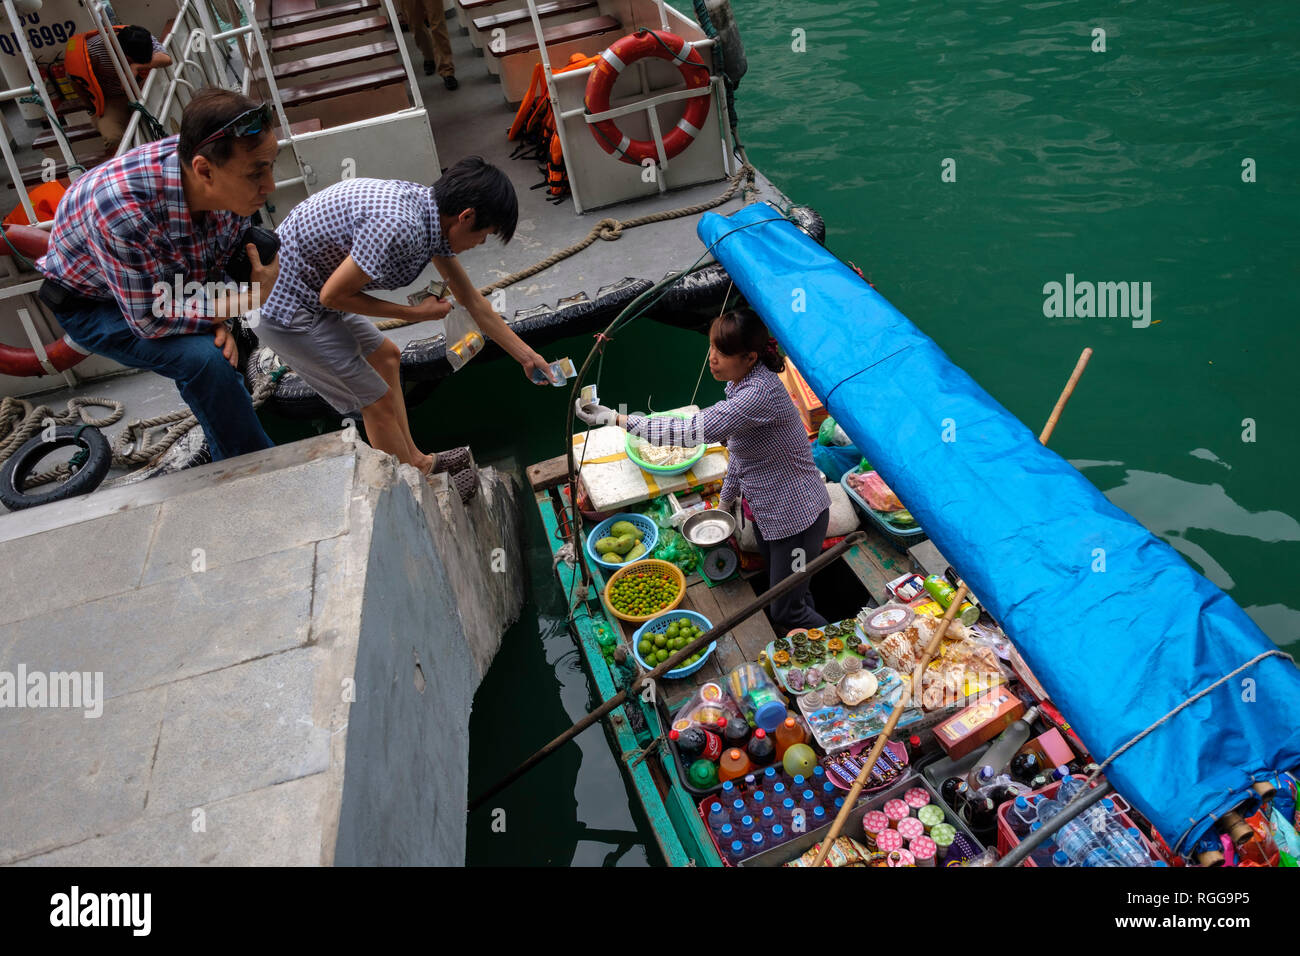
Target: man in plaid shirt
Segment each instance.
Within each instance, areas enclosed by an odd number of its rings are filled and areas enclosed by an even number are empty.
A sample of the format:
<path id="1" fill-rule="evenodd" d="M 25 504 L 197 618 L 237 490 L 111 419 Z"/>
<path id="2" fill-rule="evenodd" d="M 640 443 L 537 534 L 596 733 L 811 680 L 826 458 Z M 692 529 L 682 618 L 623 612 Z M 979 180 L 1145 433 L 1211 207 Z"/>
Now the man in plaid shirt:
<path id="1" fill-rule="evenodd" d="M 46 278 L 39 293 L 74 343 L 130 367 L 149 369 L 175 381 L 181 395 L 203 428 L 213 461 L 271 447 L 238 372 L 235 345 L 224 320 L 256 309 L 277 281 L 278 259 L 262 265 L 253 244 L 245 248 L 253 265 L 250 288 L 238 291 L 224 280 L 224 268 L 252 217 L 275 186 L 271 167 L 279 147 L 269 125 L 269 110 L 236 93 L 216 88 L 199 91 L 183 112 L 180 135 L 143 145 L 93 169 L 76 181 L 59 205 L 47 254 L 35 263 Z"/>

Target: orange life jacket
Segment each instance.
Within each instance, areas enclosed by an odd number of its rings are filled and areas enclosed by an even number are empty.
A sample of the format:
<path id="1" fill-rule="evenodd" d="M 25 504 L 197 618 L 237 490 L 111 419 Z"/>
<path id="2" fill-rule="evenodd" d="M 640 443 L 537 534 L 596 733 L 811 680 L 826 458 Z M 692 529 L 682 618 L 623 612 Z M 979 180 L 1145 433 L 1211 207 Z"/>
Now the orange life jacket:
<path id="1" fill-rule="evenodd" d="M 546 179 L 532 188 L 546 188 L 553 200 L 558 201 L 570 191 L 560 138 L 556 134 L 556 123 L 546 84 L 542 66 L 539 62 L 534 67 L 529 87 L 507 135 L 508 140 L 522 142 L 511 158 L 535 159 L 545 171 Z M 601 58 L 574 52 L 566 65 L 553 71 L 558 74 L 582 68 L 595 62 Z"/>
<path id="2" fill-rule="evenodd" d="M 98 29 L 75 34 L 68 40 L 65 50 L 65 65 L 68 76 L 80 80 L 90 92 L 96 117 L 104 115 L 106 104 L 105 95 L 91 65 L 87 41 L 90 36 L 98 34 Z M 114 26 L 115 31 L 120 32 L 126 26 Z"/>

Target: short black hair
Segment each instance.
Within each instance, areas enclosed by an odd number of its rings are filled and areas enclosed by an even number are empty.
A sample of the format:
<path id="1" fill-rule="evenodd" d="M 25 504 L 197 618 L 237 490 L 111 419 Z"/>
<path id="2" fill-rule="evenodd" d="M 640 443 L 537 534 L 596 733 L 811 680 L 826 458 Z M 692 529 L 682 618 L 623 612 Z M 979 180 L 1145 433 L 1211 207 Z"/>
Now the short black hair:
<path id="1" fill-rule="evenodd" d="M 183 110 L 178 145 L 178 156 L 183 167 L 189 167 L 194 155 L 202 155 L 219 167 L 225 165 L 233 155 L 237 141 L 245 150 L 255 149 L 271 131 L 265 129 L 253 136 L 241 137 L 224 136 L 198 149 L 198 144 L 241 114 L 260 106 L 257 102 L 239 93 L 216 87 L 207 87 L 197 92 Z"/>
<path id="2" fill-rule="evenodd" d="M 512 237 L 518 221 L 518 201 L 513 185 L 504 173 L 478 156 L 470 156 L 461 160 L 446 170 L 432 187 L 440 216 L 456 217 L 467 208 L 475 212 L 475 229 L 492 228 L 504 243 L 508 243 Z"/>
<path id="3" fill-rule="evenodd" d="M 130 25 L 117 32 L 117 40 L 123 51 L 131 63 L 139 65 L 147 65 L 153 59 L 153 38 L 150 32 L 142 26 Z"/>

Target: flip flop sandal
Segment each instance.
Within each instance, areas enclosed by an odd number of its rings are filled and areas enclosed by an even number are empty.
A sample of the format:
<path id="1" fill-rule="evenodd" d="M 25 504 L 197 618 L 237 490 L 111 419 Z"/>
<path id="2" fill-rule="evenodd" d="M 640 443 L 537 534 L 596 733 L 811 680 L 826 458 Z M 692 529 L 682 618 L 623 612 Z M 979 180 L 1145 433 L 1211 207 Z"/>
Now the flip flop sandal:
<path id="1" fill-rule="evenodd" d="M 476 469 L 469 468 L 450 473 L 448 477 L 450 483 L 455 489 L 459 495 L 462 503 L 468 503 L 477 493 L 479 489 L 479 475 Z"/>
<path id="2" fill-rule="evenodd" d="M 461 471 L 471 466 L 472 462 L 469 447 L 465 445 L 455 448 L 435 453 L 435 462 L 429 474 Z"/>

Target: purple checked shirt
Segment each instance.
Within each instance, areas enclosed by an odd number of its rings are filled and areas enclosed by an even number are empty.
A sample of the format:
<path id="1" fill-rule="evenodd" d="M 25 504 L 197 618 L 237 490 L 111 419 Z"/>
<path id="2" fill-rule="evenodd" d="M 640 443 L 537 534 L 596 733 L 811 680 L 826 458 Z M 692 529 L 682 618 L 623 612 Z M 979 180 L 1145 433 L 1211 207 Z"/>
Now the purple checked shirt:
<path id="1" fill-rule="evenodd" d="M 830 504 L 829 494 L 812 458 L 810 445 L 798 412 L 776 373 L 760 363 L 738 382 L 725 385 L 726 399 L 699 412 L 689 420 L 628 415 L 626 430 L 653 444 L 692 446 L 702 442 L 726 442 L 729 463 L 721 494 L 723 501 L 735 500 L 742 492 L 749 504 L 764 539 L 772 541 L 804 532 Z"/>
<path id="2" fill-rule="evenodd" d="M 160 299 L 155 284 L 173 287 L 178 275 L 183 283 L 226 282 L 224 266 L 251 220 L 229 211 L 209 211 L 196 222 L 186 206 L 175 135 L 134 149 L 89 171 L 74 183 L 59 203 L 47 252 L 35 265 L 46 277 L 86 297 L 116 301 L 133 333 L 145 339 L 210 330 L 214 319 L 204 317 L 211 310 L 203 292 L 186 293 L 178 303 L 171 294 Z"/>
<path id="3" fill-rule="evenodd" d="M 318 298 L 323 285 L 349 254 L 372 280 L 361 291 L 399 289 L 414 282 L 435 257 L 450 257 L 454 255 L 441 231 L 439 215 L 431 187 L 406 181 L 361 178 L 344 180 L 312 196 L 295 207 L 276 230 L 281 240 L 279 279 L 262 309 L 263 318 L 288 328 L 324 309 Z"/>

